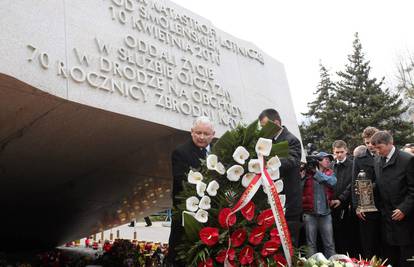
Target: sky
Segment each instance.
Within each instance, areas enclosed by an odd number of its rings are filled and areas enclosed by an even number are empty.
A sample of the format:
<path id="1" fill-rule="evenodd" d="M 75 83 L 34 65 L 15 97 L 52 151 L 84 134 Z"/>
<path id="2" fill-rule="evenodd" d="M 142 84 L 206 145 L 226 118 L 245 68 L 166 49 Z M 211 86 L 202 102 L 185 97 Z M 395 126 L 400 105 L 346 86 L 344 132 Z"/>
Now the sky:
<path id="1" fill-rule="evenodd" d="M 282 62 L 285 67 L 298 123 L 304 119 L 301 113 L 308 111 L 307 103 L 315 99 L 314 93 L 319 81 L 319 62 L 323 63 L 330 71 L 334 80 L 336 71 L 343 70 L 347 61 L 347 57 L 352 51 L 352 44 L 355 32 L 358 32 L 366 58 L 371 61 L 372 77 L 380 78 L 385 77 L 386 85 L 390 87 L 396 85 L 397 64 L 401 58 L 410 53 L 414 53 L 414 23 L 412 19 L 412 12 L 414 8 L 414 1 L 404 0 L 383 1 L 361 0 L 260 0 L 253 1 L 243 0 L 171 0 L 176 3 L 211 21 L 214 26 L 236 37 L 253 43 L 270 56 Z"/>

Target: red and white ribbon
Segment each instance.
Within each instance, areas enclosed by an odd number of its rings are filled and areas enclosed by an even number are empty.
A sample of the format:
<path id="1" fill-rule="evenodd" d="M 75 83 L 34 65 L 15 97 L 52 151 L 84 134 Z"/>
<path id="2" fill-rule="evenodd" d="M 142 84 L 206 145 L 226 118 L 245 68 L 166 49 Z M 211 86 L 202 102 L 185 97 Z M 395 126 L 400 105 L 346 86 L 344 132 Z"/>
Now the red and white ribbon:
<path id="1" fill-rule="evenodd" d="M 260 163 L 261 173 L 256 175 L 252 180 L 236 204 L 232 209 L 227 218 L 227 225 L 229 217 L 234 214 L 248 204 L 249 202 L 254 196 L 262 184 L 268 196 L 268 201 L 270 204 L 271 208 L 279 234 L 281 240 L 284 253 L 288 266 L 292 265 L 293 248 L 288 227 L 283 211 L 283 207 L 280 200 L 276 187 L 273 182 L 268 172 L 264 167 L 264 159 L 262 155 L 258 156 Z M 228 261 L 228 254 L 226 257 L 224 264 L 225 267 L 230 265 Z M 228 248 L 232 247 L 231 246 L 231 242 L 229 238 Z"/>

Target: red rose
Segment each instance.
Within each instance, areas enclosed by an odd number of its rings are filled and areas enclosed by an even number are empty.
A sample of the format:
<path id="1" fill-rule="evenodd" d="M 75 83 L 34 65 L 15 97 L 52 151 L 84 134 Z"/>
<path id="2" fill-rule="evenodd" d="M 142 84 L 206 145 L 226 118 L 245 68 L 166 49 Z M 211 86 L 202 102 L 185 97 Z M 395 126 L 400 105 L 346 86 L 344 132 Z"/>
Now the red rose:
<path id="1" fill-rule="evenodd" d="M 231 261 L 233 261 L 235 257 L 235 250 L 232 248 L 228 249 L 230 250 L 224 249 L 220 250 L 217 255 L 216 257 L 216 261 L 220 263 L 224 263 L 226 256 L 226 251 L 229 251 L 227 252 L 228 256 L 228 260 Z"/>
<path id="2" fill-rule="evenodd" d="M 281 242 L 281 241 L 278 230 L 276 229 L 278 228 L 273 228 L 270 232 L 270 238 L 271 240 L 277 242 L 280 246 Z"/>
<path id="3" fill-rule="evenodd" d="M 250 221 L 254 218 L 255 212 L 255 205 L 251 200 L 246 206 L 241 209 L 241 212 L 245 219 L 249 221 Z"/>
<path id="4" fill-rule="evenodd" d="M 266 228 L 263 226 L 259 226 L 252 229 L 252 230 L 249 237 L 249 242 L 253 245 L 259 245 L 262 241 L 265 235 Z"/>
<path id="5" fill-rule="evenodd" d="M 277 263 L 277 267 L 283 267 L 287 265 L 287 261 L 286 260 L 282 254 L 275 254 L 273 258 L 276 263 Z"/>
<path id="6" fill-rule="evenodd" d="M 261 255 L 264 257 L 274 254 L 278 249 L 280 245 L 280 244 L 274 241 L 270 240 L 265 243 L 261 251 Z"/>
<path id="7" fill-rule="evenodd" d="M 229 214 L 231 213 L 231 209 L 229 208 L 223 208 L 219 213 L 218 217 L 219 223 L 220 224 L 222 228 L 227 228 L 233 226 L 236 222 L 236 215 L 234 214 L 233 213 L 230 217 Z"/>
<path id="8" fill-rule="evenodd" d="M 275 221 L 273 215 L 272 210 L 270 209 L 266 209 L 268 210 L 265 210 L 258 215 L 257 220 L 258 225 L 262 225 L 266 227 L 267 228 L 273 225 Z"/>
<path id="9" fill-rule="evenodd" d="M 213 261 L 210 257 L 209 259 L 205 260 L 207 261 L 199 262 L 198 267 L 213 267 Z"/>
<path id="10" fill-rule="evenodd" d="M 199 235 L 200 238 L 203 243 L 209 246 L 213 246 L 214 245 L 218 242 L 219 232 L 217 228 L 209 227 L 205 227 L 200 230 Z"/>
<path id="11" fill-rule="evenodd" d="M 241 228 L 232 233 L 230 239 L 231 239 L 231 243 L 233 247 L 237 247 L 241 246 L 244 242 L 247 236 L 247 235 L 246 231 L 242 228 Z"/>
<path id="12" fill-rule="evenodd" d="M 253 251 L 252 247 L 248 246 L 246 246 L 240 251 L 239 258 L 240 264 L 245 265 L 251 264 L 253 261 L 254 260 L 253 255 Z"/>

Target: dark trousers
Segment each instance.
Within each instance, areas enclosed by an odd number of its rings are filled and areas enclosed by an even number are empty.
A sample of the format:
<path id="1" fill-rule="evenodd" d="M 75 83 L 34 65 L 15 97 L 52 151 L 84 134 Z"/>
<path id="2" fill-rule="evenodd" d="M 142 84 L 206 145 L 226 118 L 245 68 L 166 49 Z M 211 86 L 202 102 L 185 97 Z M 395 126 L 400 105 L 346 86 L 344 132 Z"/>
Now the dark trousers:
<path id="1" fill-rule="evenodd" d="M 144 217 L 144 218 L 146 225 L 147 226 L 151 226 L 152 224 L 152 223 L 149 217 L 147 216 L 148 217 Z"/>
<path id="2" fill-rule="evenodd" d="M 286 217 L 286 219 L 290 234 L 292 242 L 292 245 L 297 248 L 299 247 L 300 232 L 303 225 L 303 224 L 301 221 L 301 215 L 296 215 L 298 216 L 292 216 Z"/>
<path id="3" fill-rule="evenodd" d="M 384 247 L 384 254 L 387 259 L 389 259 L 387 263 L 385 264 L 390 264 L 394 267 L 414 267 L 414 261 L 407 261 L 407 259 L 411 259 L 414 254 L 414 243 L 413 245 L 401 246 L 393 246 L 385 244 Z"/>
<path id="4" fill-rule="evenodd" d="M 381 249 L 381 216 L 379 212 L 366 212 L 365 215 L 366 220 L 359 220 L 359 228 L 361 243 L 362 251 L 362 257 L 366 259 L 371 259 L 374 255 L 383 259 L 384 259 Z"/>
<path id="5" fill-rule="evenodd" d="M 358 257 L 360 250 L 361 244 L 360 246 L 359 234 L 358 236 L 359 230 L 358 221 L 354 211 L 350 209 L 338 207 L 337 209 L 332 210 L 332 220 L 334 235 L 335 249 L 338 254 L 348 254 L 352 257 Z"/>
<path id="6" fill-rule="evenodd" d="M 182 226 L 182 221 L 181 217 L 178 213 L 173 210 L 171 225 L 171 230 L 169 238 L 169 247 L 168 251 L 167 260 L 168 266 L 179 267 L 185 267 L 185 263 L 177 259 L 177 253 L 176 248 L 180 243 L 181 239 L 184 234 L 184 229 Z"/>

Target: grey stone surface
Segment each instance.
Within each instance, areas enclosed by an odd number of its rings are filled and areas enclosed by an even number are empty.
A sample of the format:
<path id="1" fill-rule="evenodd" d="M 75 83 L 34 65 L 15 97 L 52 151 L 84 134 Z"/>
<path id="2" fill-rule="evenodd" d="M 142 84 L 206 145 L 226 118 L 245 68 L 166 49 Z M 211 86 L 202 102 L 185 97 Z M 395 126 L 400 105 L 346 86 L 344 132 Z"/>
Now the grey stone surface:
<path id="1" fill-rule="evenodd" d="M 0 234 L 7 248 L 28 248 L 53 246 L 126 223 L 170 207 L 171 179 L 170 153 L 176 145 L 189 138 L 188 131 L 196 115 L 208 114 L 215 123 L 217 137 L 240 122 L 248 123 L 256 119 L 261 110 L 272 107 L 280 111 L 284 123 L 294 134 L 299 135 L 283 64 L 269 56 L 252 43 L 237 38 L 214 27 L 211 22 L 169 1 L 127 0 L 66 0 L 62 1 L 0 0 L 0 23 L 2 27 L 0 42 L 0 207 L 3 227 Z M 26 225 L 29 218 L 32 226 L 29 230 Z"/>

